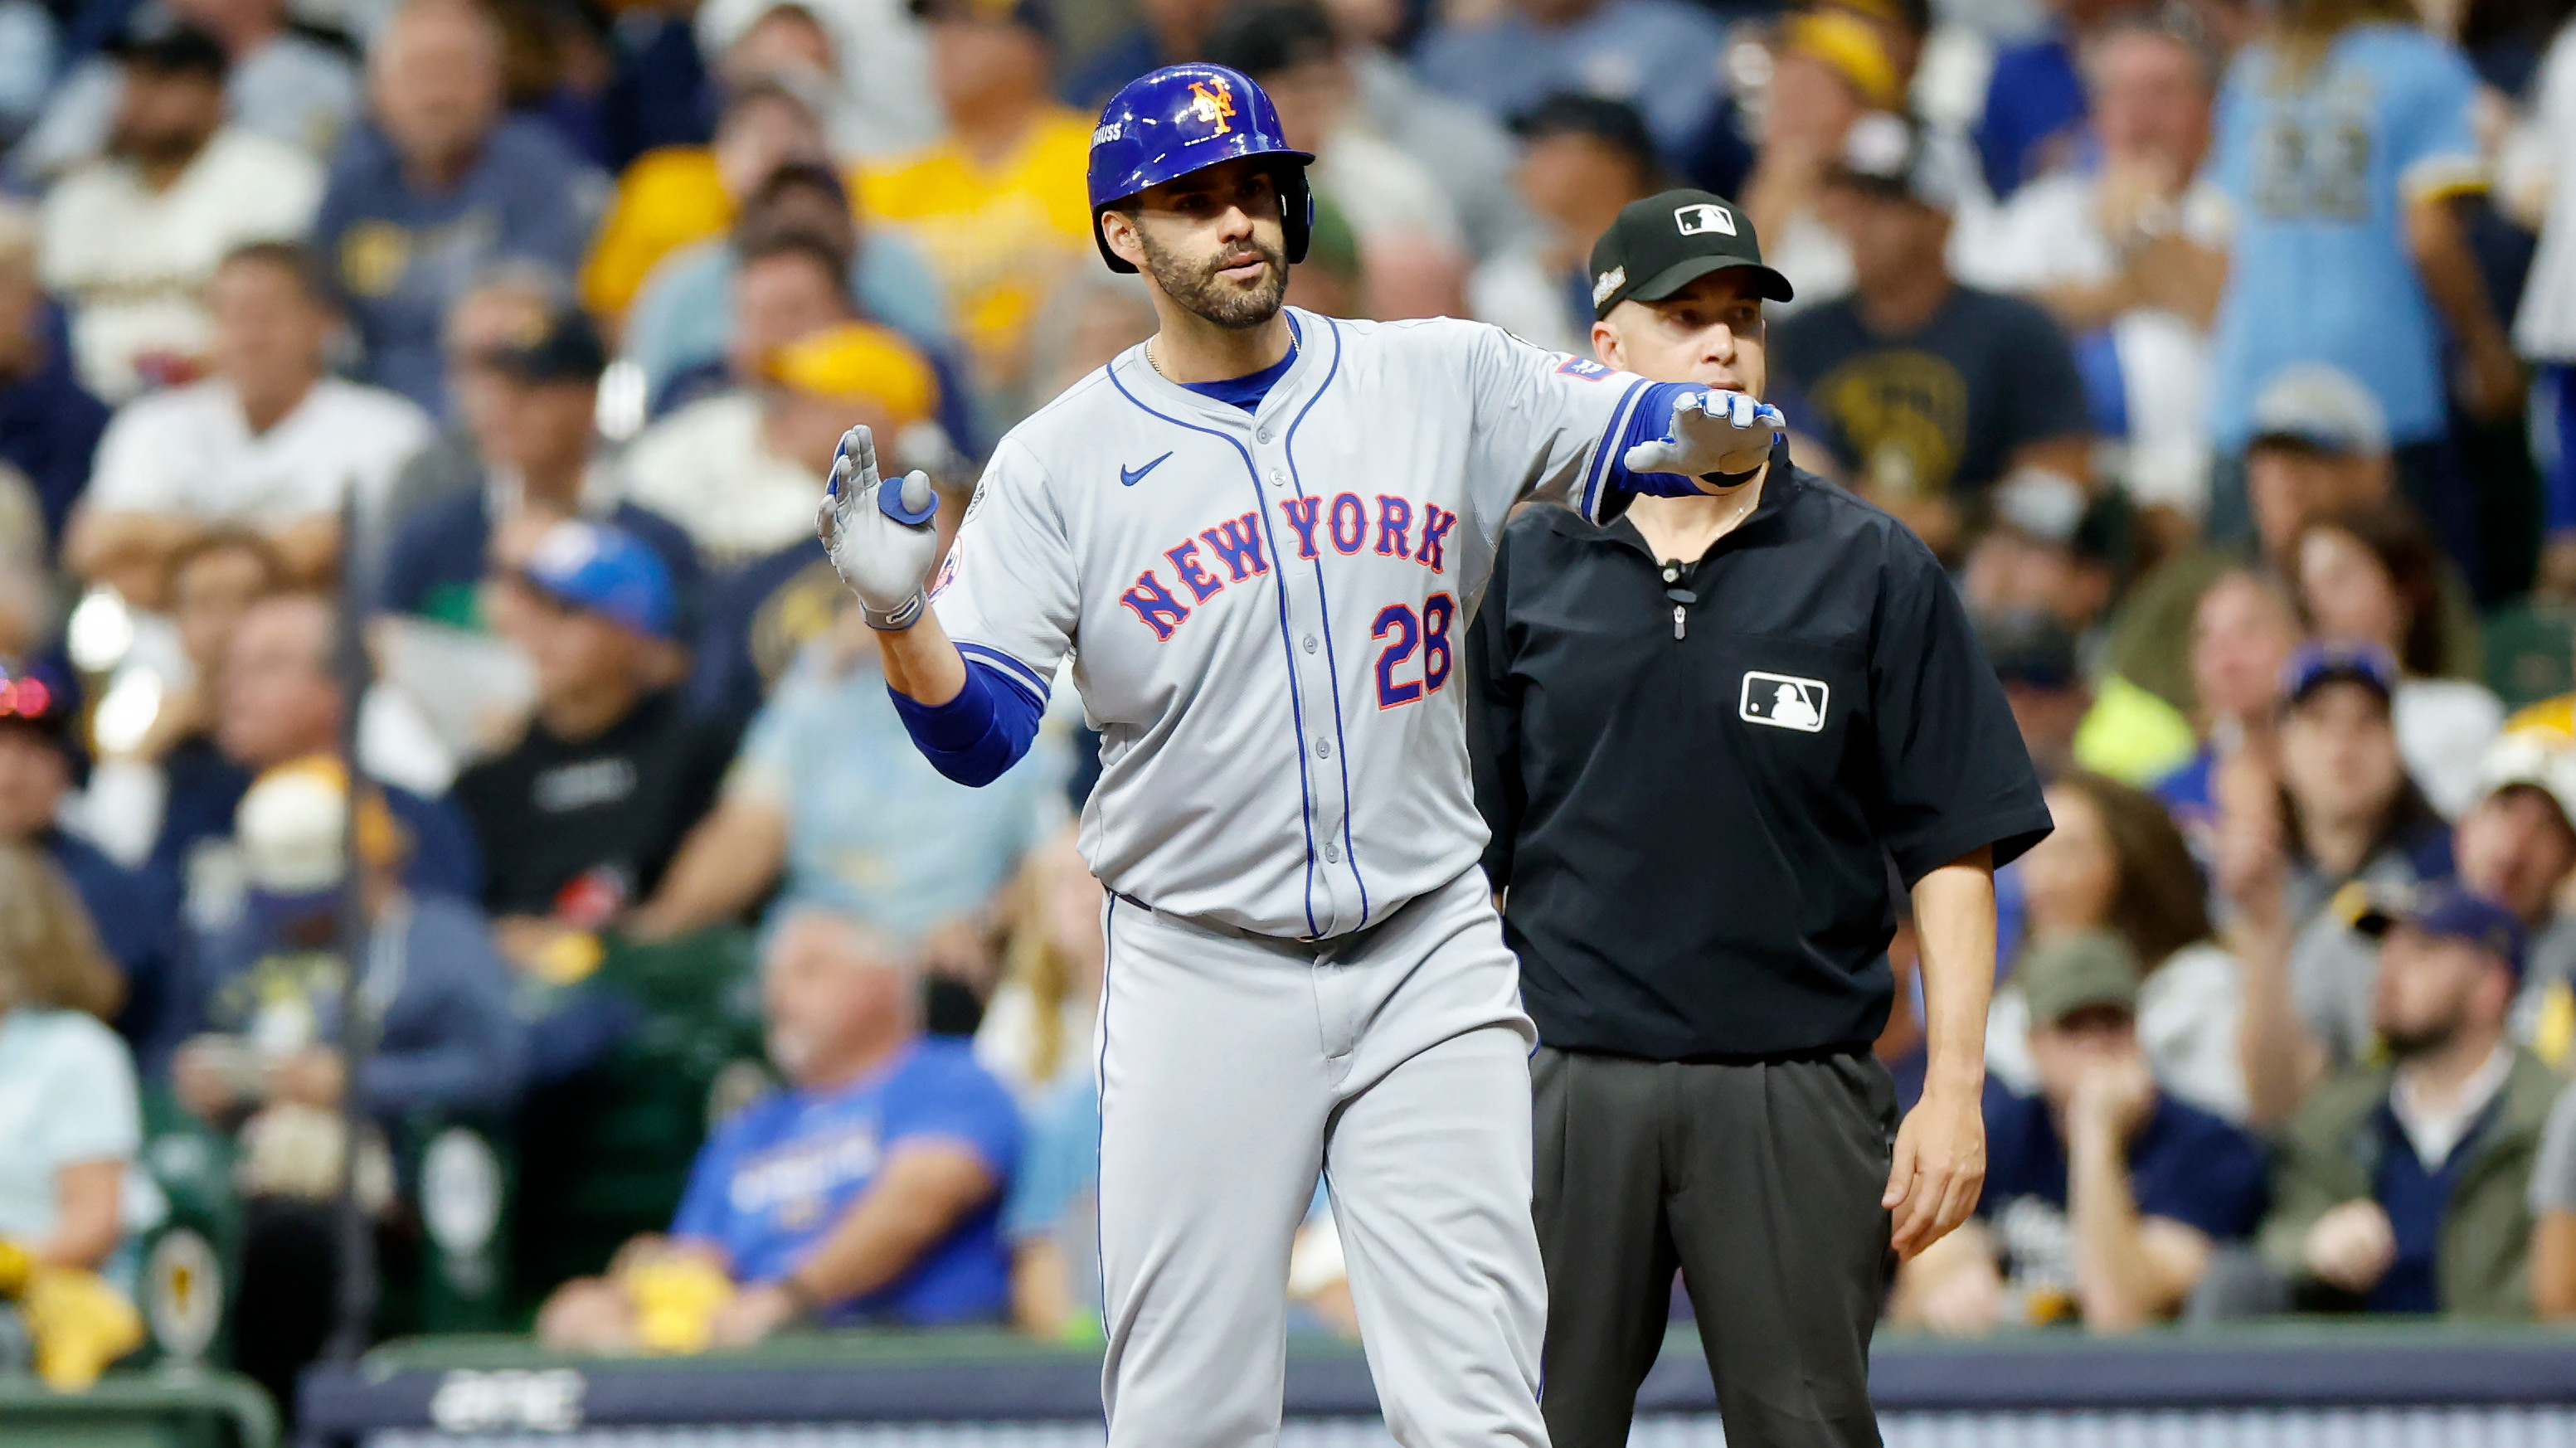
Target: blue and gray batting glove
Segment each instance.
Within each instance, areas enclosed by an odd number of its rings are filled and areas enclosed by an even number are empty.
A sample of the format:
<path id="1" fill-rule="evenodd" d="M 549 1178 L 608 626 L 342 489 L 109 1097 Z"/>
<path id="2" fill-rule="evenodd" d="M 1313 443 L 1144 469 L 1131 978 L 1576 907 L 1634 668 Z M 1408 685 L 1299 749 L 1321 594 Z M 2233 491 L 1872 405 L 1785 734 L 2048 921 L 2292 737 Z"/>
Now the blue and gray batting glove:
<path id="1" fill-rule="evenodd" d="M 1678 397 L 1666 436 L 1632 446 L 1622 458 L 1627 470 L 1636 473 L 1667 473 L 1699 478 L 1720 474 L 1744 474 L 1759 468 L 1769 455 L 1776 435 L 1787 427 L 1782 411 L 1745 393 L 1713 389 Z"/>
<path id="2" fill-rule="evenodd" d="M 936 496 L 927 474 L 915 469 L 891 489 L 881 480 L 870 428 L 852 427 L 840 441 L 827 490 L 818 509 L 818 535 L 835 569 L 856 596 L 867 624 L 879 630 L 905 630 L 918 621 L 925 606 L 925 580 L 938 549 L 935 528 Z"/>

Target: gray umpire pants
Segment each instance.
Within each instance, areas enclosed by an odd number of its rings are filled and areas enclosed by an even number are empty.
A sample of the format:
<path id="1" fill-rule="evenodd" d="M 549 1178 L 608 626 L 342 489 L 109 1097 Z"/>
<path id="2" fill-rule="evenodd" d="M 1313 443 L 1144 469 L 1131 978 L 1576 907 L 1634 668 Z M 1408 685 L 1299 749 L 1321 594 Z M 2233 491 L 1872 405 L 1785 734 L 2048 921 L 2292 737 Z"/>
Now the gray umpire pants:
<path id="1" fill-rule="evenodd" d="M 1894 1088 L 1884 1068 L 1868 1057 L 1743 1065 L 1679 1064 L 1540 1049 L 1533 1059 L 1537 1144 L 1535 1215 L 1548 1278 L 1550 1314 L 1544 1349 L 1544 1414 L 1554 1448 L 1624 1448 L 1639 1387 L 1665 1341 L 1672 1280 L 1678 1266 L 1693 1305 L 1730 1448 L 1876 1448 L 1880 1440 L 1867 1386 L 1868 1349 L 1887 1283 L 1892 1217 L 1881 1207 L 1897 1117 Z"/>
<path id="2" fill-rule="evenodd" d="M 1293 1236 L 1324 1172 L 1372 1375 L 1393 1438 L 1406 1448 L 1547 1448 L 1537 1401 L 1546 1289 L 1531 1217 L 1530 1025 L 1481 870 L 1473 869 L 1360 933 L 1315 943 L 1254 937 L 1158 914 L 1117 896 L 1107 902 L 1104 1001 L 1097 1029 L 1102 1123 L 1099 1193 L 1105 1331 L 1104 1393 L 1110 1448 L 1255 1448 L 1276 1443 L 1282 1414 L 1287 1278 Z"/>

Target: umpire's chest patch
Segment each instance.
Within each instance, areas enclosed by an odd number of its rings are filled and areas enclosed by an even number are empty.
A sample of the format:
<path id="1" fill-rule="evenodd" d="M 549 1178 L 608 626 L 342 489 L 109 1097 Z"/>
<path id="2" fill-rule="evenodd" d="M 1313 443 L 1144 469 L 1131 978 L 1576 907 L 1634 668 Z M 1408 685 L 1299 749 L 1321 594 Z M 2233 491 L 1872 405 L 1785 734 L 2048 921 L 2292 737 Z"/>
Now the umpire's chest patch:
<path id="1" fill-rule="evenodd" d="M 1817 734 L 1824 729 L 1830 704 L 1830 687 L 1825 681 L 1760 671 L 1746 671 L 1742 680 L 1739 702 L 1739 718 L 1751 724 Z"/>

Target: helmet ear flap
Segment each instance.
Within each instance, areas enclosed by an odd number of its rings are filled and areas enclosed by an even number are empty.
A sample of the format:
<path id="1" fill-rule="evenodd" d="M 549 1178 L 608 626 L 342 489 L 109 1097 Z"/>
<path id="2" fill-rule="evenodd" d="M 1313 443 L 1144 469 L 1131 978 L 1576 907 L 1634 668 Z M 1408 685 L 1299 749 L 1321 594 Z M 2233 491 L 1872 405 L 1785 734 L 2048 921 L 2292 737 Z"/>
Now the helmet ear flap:
<path id="1" fill-rule="evenodd" d="M 1292 165 L 1279 168 L 1285 255 L 1290 264 L 1301 264 L 1306 260 L 1314 226 L 1315 206 L 1311 184 L 1302 165 Z"/>

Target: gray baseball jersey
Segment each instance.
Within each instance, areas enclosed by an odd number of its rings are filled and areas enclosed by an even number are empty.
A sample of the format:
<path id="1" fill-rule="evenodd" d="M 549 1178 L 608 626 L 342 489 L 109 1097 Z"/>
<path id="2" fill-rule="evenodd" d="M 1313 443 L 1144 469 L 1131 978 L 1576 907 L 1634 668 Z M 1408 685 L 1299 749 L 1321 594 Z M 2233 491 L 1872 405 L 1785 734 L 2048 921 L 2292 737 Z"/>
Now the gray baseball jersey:
<path id="1" fill-rule="evenodd" d="M 1375 922 L 1475 865 L 1488 834 L 1473 801 L 1461 703 L 1464 639 L 1510 508 L 1530 492 L 1555 492 L 1596 518 L 1611 491 L 1612 452 L 1648 384 L 1595 362 L 1537 349 L 1492 326 L 1459 321 L 1353 322 L 1292 310 L 1300 345 L 1291 366 L 1253 413 L 1165 381 L 1136 346 L 1012 430 L 997 446 L 932 595 L 942 625 L 967 657 L 1010 672 L 1043 696 L 1068 653 L 1088 720 L 1103 734 L 1102 774 L 1082 817 L 1081 850 L 1105 886 L 1162 911 L 1278 937 L 1333 937 Z"/>

